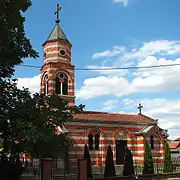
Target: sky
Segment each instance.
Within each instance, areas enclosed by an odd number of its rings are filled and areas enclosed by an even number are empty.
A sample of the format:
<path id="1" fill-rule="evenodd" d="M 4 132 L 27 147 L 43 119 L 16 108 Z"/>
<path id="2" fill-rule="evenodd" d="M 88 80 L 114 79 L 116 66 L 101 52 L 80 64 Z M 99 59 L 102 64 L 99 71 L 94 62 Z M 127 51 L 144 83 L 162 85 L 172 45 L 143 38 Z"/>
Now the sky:
<path id="1" fill-rule="evenodd" d="M 25 59 L 23 64 L 33 65 L 41 67 L 43 63 L 43 50 L 42 45 L 49 35 L 55 24 L 55 18 L 54 14 L 57 2 L 62 6 L 62 10 L 60 14 L 60 25 L 69 40 L 72 44 L 72 64 L 79 68 L 94 68 L 119 67 L 142 66 L 147 66 L 175 64 L 180 64 L 180 25 L 179 21 L 180 13 L 179 9 L 180 5 L 180 0 L 175 0 L 171 1 L 167 0 L 88 0 L 50 0 L 32 0 L 32 5 L 24 15 L 26 17 L 25 28 L 27 37 L 30 38 L 33 48 L 39 52 L 39 58 L 35 59 Z M 171 140 L 180 137 L 180 66 L 172 66 L 166 67 L 147 69 L 139 69 L 104 71 L 75 71 L 75 82 L 76 104 L 86 104 L 86 110 L 121 113 L 138 113 L 137 105 L 141 102 L 143 106 L 142 113 L 158 120 L 158 125 L 163 128 L 168 130 Z M 15 75 L 18 79 L 18 87 L 28 87 L 32 93 L 39 92 L 40 81 L 39 76 L 40 68 L 32 68 L 17 66 Z"/>

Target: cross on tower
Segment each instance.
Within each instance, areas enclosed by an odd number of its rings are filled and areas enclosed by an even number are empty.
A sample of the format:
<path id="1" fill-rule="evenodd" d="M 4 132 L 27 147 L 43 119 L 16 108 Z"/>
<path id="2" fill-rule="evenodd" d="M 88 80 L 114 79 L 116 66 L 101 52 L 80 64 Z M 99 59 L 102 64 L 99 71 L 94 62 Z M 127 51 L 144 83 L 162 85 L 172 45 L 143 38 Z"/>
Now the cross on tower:
<path id="1" fill-rule="evenodd" d="M 142 109 L 143 107 L 140 102 L 138 107 L 139 111 L 139 114 L 142 114 Z"/>
<path id="2" fill-rule="evenodd" d="M 57 4 L 57 8 L 55 13 L 56 17 L 56 23 L 58 24 L 60 22 L 59 17 L 59 12 L 62 8 L 58 5 L 60 4 Z"/>

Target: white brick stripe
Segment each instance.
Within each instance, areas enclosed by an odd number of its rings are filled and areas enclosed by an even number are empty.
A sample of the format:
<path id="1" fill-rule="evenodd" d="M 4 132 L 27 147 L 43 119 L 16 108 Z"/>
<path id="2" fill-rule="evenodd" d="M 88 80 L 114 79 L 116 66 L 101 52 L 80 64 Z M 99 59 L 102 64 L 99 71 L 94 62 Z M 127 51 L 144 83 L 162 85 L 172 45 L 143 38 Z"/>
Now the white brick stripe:
<path id="1" fill-rule="evenodd" d="M 105 154 L 108 152 L 106 151 L 89 151 L 91 155 L 92 154 Z M 143 154 L 144 152 L 144 150 L 138 150 L 140 151 L 136 150 L 131 150 L 131 153 L 136 154 Z M 71 155 L 77 154 L 81 155 L 85 153 L 82 151 L 70 151 L 69 154 L 73 154 Z M 163 153 L 163 151 L 157 151 L 154 153 Z"/>
<path id="2" fill-rule="evenodd" d="M 50 58 L 45 58 L 44 62 L 46 63 L 48 61 L 57 60 L 61 61 L 62 60 L 67 61 L 68 59 L 67 58 L 59 57 L 48 57 Z"/>
<path id="3" fill-rule="evenodd" d="M 48 50 L 47 49 L 59 47 L 65 49 L 63 48 L 67 48 L 67 46 L 62 45 L 58 44 L 54 45 L 48 45 L 48 46 L 44 48 L 44 51 Z M 68 49 L 69 49 L 70 48 L 68 48 Z"/>
<path id="4" fill-rule="evenodd" d="M 59 51 L 46 51 L 47 56 L 48 55 L 52 54 L 56 54 L 59 53 L 60 55 Z M 70 55 L 67 51 L 66 54 L 69 58 L 70 56 Z"/>

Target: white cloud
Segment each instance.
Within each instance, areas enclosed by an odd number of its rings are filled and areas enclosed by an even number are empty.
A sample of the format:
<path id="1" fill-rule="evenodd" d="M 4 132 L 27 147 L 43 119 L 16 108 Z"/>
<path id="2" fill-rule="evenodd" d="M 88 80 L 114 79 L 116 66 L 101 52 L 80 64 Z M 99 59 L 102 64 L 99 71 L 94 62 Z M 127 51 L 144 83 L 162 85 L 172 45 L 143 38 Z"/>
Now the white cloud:
<path id="1" fill-rule="evenodd" d="M 116 108 L 119 102 L 118 100 L 109 100 L 104 103 L 104 107 L 103 107 L 102 111 L 110 111 L 114 109 L 112 108 Z"/>
<path id="2" fill-rule="evenodd" d="M 129 94 L 131 91 L 131 87 L 130 87 L 128 82 L 125 78 L 116 76 L 107 76 L 109 77 L 103 76 L 98 76 L 100 77 L 86 79 L 83 83 L 85 85 L 79 90 L 77 90 L 76 95 L 77 98 L 86 99 L 87 99 L 99 96 L 106 95 L 114 94 L 116 96 L 121 96 L 125 94 Z"/>
<path id="3" fill-rule="evenodd" d="M 87 99 L 99 96 L 108 95 L 113 95 L 119 97 L 130 94 L 140 92 L 144 93 L 169 92 L 179 91 L 180 89 L 180 77 L 179 79 L 180 66 L 174 66 L 172 67 L 159 68 L 147 69 L 140 69 L 135 72 L 134 75 L 131 80 L 126 77 L 127 76 L 121 77 L 123 76 L 119 74 L 113 75 L 113 73 L 109 76 L 98 76 L 94 78 L 90 78 L 86 79 L 83 83 L 83 87 L 80 88 L 77 92 L 77 97 L 83 99 Z M 180 58 L 177 58 L 177 59 L 173 61 L 162 58 L 158 60 L 154 56 L 150 56 L 145 59 L 139 63 L 139 66 L 155 65 L 164 64 L 174 64 L 172 63 L 180 64 Z"/>
<path id="4" fill-rule="evenodd" d="M 179 132 L 180 126 L 180 104 L 180 100 L 176 100 L 160 98 L 156 98 L 154 99 L 144 99 L 134 100 L 126 99 L 124 104 L 125 108 L 129 106 L 134 109 L 137 108 L 138 103 L 141 102 L 143 106 L 143 111 L 142 109 L 143 114 L 147 115 L 156 119 L 159 119 L 158 123 L 160 127 L 164 129 L 168 129 L 168 133 L 169 133 L 171 139 L 175 139 L 178 137 L 180 137 L 180 130 Z"/>
<path id="5" fill-rule="evenodd" d="M 40 90 L 40 75 L 35 76 L 30 78 L 18 78 L 17 85 L 18 88 L 22 89 L 22 87 L 28 88 L 32 94 L 34 93 L 38 93 Z"/>
<path id="6" fill-rule="evenodd" d="M 101 73 L 99 74 L 113 76 L 117 75 L 120 76 L 125 76 L 127 74 L 128 70 L 124 69 L 111 69 L 116 67 L 114 66 L 105 66 L 101 65 L 103 66 L 92 65 L 88 65 L 88 66 L 85 67 L 89 69 L 94 69 L 90 71 Z"/>
<path id="7" fill-rule="evenodd" d="M 137 58 L 138 59 L 142 59 L 148 57 L 146 56 L 165 55 L 172 55 L 180 53 L 180 41 L 159 40 L 158 40 L 154 40 L 156 41 L 152 41 L 143 43 L 142 47 L 136 49 L 132 49 L 132 50 L 128 52 L 124 46 L 116 46 L 111 50 L 106 50 L 102 52 L 95 53 L 93 56 L 93 59 L 97 59 L 103 57 L 112 57 L 120 54 L 121 56 L 122 54 L 122 58 L 131 59 Z"/>
<path id="8" fill-rule="evenodd" d="M 169 67 L 165 67 L 148 69 L 138 69 L 133 71 L 133 74 L 128 70 L 103 71 L 99 71 L 101 75 L 94 78 L 89 78 L 84 81 L 83 85 L 77 92 L 77 97 L 83 99 L 87 99 L 99 96 L 108 95 L 113 95 L 119 97 L 121 96 L 139 92 L 151 93 L 154 92 L 172 92 L 180 90 L 180 86 L 177 85 L 180 84 L 179 71 L 180 73 L 180 66 L 173 66 Z M 132 63 L 136 63 L 135 66 L 150 66 L 165 65 L 180 64 L 180 57 L 174 60 L 170 60 L 165 58 L 157 58 L 156 55 L 160 56 L 169 55 L 177 55 L 180 51 L 180 41 L 174 41 L 163 40 L 159 41 L 151 41 L 143 44 L 143 46 L 137 49 L 132 49 L 131 51 L 127 52 L 123 46 L 124 51 L 122 51 L 119 54 L 117 59 L 112 61 L 112 65 L 107 66 L 103 64 L 103 66 L 87 66 L 90 67 L 96 67 L 100 69 L 107 67 L 124 67 L 131 66 Z M 115 55 L 115 53 L 112 53 L 111 56 Z"/>
<path id="9" fill-rule="evenodd" d="M 93 53 L 92 59 L 96 59 L 104 57 L 111 57 L 115 56 L 119 54 L 123 54 L 121 53 L 125 52 L 125 48 L 122 46 L 114 46 L 112 50 L 106 50 L 102 52 L 98 52 L 94 54 Z"/>
<path id="10" fill-rule="evenodd" d="M 125 7 L 126 6 L 128 5 L 128 0 L 113 0 L 114 3 L 123 3 Z"/>

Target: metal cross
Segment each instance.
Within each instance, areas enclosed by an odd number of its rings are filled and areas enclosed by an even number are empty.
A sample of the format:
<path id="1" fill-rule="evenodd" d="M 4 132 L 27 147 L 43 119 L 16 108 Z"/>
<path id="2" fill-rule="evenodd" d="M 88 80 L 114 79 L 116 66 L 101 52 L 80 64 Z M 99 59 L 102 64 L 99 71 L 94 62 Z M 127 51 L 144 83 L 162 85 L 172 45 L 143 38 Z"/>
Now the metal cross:
<path id="1" fill-rule="evenodd" d="M 59 17 L 59 11 L 61 10 L 61 6 L 60 8 L 59 4 L 57 4 L 57 8 L 55 13 L 56 17 L 56 23 L 58 24 L 60 22 Z"/>
<path id="2" fill-rule="evenodd" d="M 140 102 L 138 107 L 139 111 L 139 114 L 142 114 L 142 109 L 143 107 Z"/>

